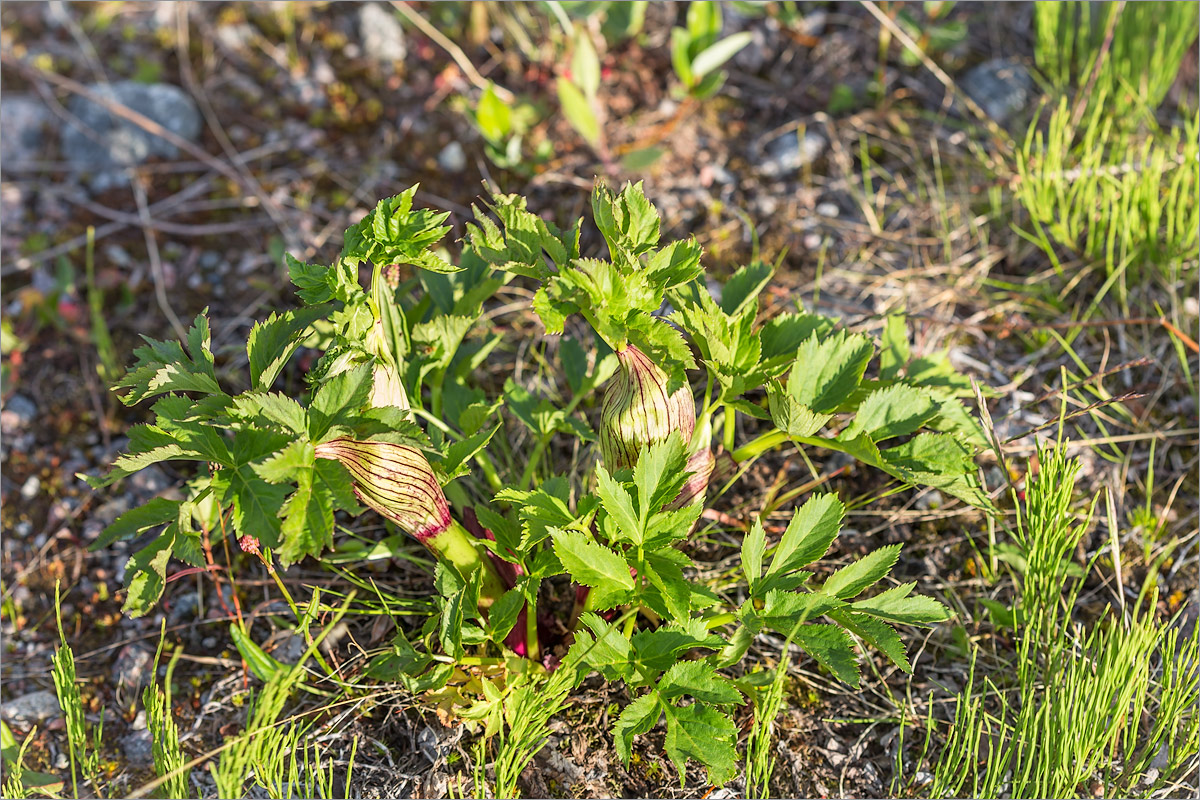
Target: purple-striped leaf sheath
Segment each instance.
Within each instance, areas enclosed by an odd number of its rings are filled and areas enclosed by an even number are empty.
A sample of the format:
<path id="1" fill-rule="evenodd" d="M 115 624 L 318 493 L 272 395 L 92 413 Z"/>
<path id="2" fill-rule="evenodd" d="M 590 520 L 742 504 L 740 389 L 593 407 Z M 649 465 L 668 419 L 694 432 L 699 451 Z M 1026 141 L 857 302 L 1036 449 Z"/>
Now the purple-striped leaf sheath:
<path id="1" fill-rule="evenodd" d="M 446 498 L 428 462 L 419 450 L 410 446 L 378 441 L 356 441 L 345 437 L 316 445 L 316 457 L 338 460 L 354 478 L 354 489 L 361 502 L 397 524 L 400 528 L 434 550 L 432 540 L 450 527 L 451 517 Z"/>
<path id="2" fill-rule="evenodd" d="M 706 493 L 716 460 L 706 443 L 702 448 L 696 452 L 688 459 L 685 469 L 689 474 L 678 496 L 667 506 L 667 510 L 676 510 L 690 505 L 698 500 L 702 500 Z"/>
<path id="3" fill-rule="evenodd" d="M 686 384 L 668 396 L 666 374 L 633 344 L 616 353 L 621 366 L 606 390 L 602 408 L 599 443 L 605 465 L 611 472 L 635 466 L 641 448 L 663 441 L 672 431 L 679 431 L 685 443 L 691 439 L 696 422 L 694 400 Z"/>

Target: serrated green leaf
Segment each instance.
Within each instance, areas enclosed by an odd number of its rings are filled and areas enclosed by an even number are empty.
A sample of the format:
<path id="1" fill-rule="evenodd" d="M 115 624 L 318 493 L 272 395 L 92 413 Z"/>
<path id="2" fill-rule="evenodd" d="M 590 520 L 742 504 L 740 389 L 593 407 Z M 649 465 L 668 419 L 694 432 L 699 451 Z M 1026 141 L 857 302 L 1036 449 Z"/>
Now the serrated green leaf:
<path id="1" fill-rule="evenodd" d="M 726 282 L 722 290 L 720 308 L 726 315 L 737 317 L 752 303 L 756 302 L 758 296 L 769 282 L 774 273 L 774 268 L 766 262 L 756 261 L 738 269 Z"/>
<path id="2" fill-rule="evenodd" d="M 247 351 L 253 389 L 269 390 L 283 367 L 299 346 L 312 323 L 325 316 L 330 310 L 329 306 L 323 305 L 288 311 L 278 315 L 273 313 L 265 320 L 255 324 L 248 337 Z"/>
<path id="3" fill-rule="evenodd" d="M 651 692 L 636 699 L 624 708 L 613 727 L 614 746 L 623 764 L 628 765 L 630 758 L 633 739 L 638 735 L 648 732 L 657 722 L 662 713 L 656 694 Z"/>
<path id="4" fill-rule="evenodd" d="M 135 553 L 125 565 L 127 595 L 121 611 L 133 618 L 141 617 L 150 611 L 159 600 L 165 587 L 166 569 L 172 553 L 171 547 L 174 536 L 173 526 L 169 526 L 167 530 L 153 540 L 145 547 Z"/>
<path id="5" fill-rule="evenodd" d="M 634 472 L 634 481 L 638 497 L 638 517 L 643 526 L 650 516 L 677 497 L 686 479 L 685 467 L 687 460 L 686 445 L 678 431 L 672 431 L 665 439 L 641 450 Z"/>
<path id="6" fill-rule="evenodd" d="M 134 350 L 135 364 L 113 387 L 130 389 L 120 400 L 127 405 L 133 405 L 149 397 L 172 392 L 220 393 L 220 388 L 215 377 L 213 356 L 209 348 L 210 336 L 206 317 L 202 314 L 197 316 L 188 333 L 188 353 L 179 342 L 157 341 L 144 336 L 147 345 Z"/>
<path id="7" fill-rule="evenodd" d="M 620 482 L 611 477 L 606 468 L 601 464 L 596 466 L 597 492 L 605 509 L 615 522 L 620 532 L 620 539 L 637 544 L 643 543 L 644 527 L 633 507 L 633 499 Z"/>
<path id="8" fill-rule="evenodd" d="M 143 505 L 134 508 L 122 514 L 103 530 L 99 538 L 88 549 L 90 553 L 110 545 L 116 541 L 130 538 L 154 526 L 174 521 L 179 515 L 180 501 L 163 498 L 154 498 Z"/>
<path id="9" fill-rule="evenodd" d="M 703 703 L 723 705 L 741 704 L 744 699 L 742 695 L 729 680 L 718 674 L 714 667 L 704 661 L 680 661 L 666 671 L 658 682 L 657 691 L 665 701 L 688 695 Z"/>
<path id="10" fill-rule="evenodd" d="M 853 650 L 853 644 L 846 632 L 839 627 L 829 624 L 809 624 L 798 627 L 794 636 L 794 643 L 815 659 L 837 678 L 856 688 L 859 683 L 859 670 L 856 656 Z"/>
<path id="11" fill-rule="evenodd" d="M 249 470 L 243 468 L 232 472 L 231 489 L 233 494 L 231 519 L 234 529 L 239 536 L 251 536 L 260 540 L 263 545 L 273 548 L 278 546 L 281 526 L 279 514 L 290 487 L 268 482 L 251 474 Z"/>
<path id="12" fill-rule="evenodd" d="M 373 384 L 373 373 L 370 364 L 363 364 L 333 376 L 324 382 L 316 391 L 308 411 L 309 437 L 315 442 L 320 442 L 338 420 L 343 419 L 348 413 L 360 410 L 367 401 Z"/>
<path id="13" fill-rule="evenodd" d="M 522 588 L 514 587 L 502 595 L 499 599 L 494 602 L 488 612 L 487 625 L 490 639 L 497 645 L 502 645 L 506 636 L 510 633 L 516 622 L 521 610 L 526 604 L 526 595 Z"/>
<path id="14" fill-rule="evenodd" d="M 833 619 L 887 656 L 889 660 L 905 672 L 911 674 L 912 669 L 903 644 L 897 632 L 885 622 L 861 613 L 842 610 L 829 613 Z"/>
<path id="15" fill-rule="evenodd" d="M 770 417 L 776 426 L 793 438 L 809 437 L 815 435 L 832 418 L 832 414 L 818 414 L 795 399 L 778 383 L 772 382 L 767 384 Z"/>
<path id="16" fill-rule="evenodd" d="M 835 324 L 834 320 L 819 315 L 787 313 L 774 317 L 763 326 L 760 336 L 762 344 L 762 355 L 765 360 L 780 367 L 791 366 L 799 347 L 813 336 L 824 337 L 832 330 Z M 771 375 L 779 374 L 773 369 Z"/>
<path id="17" fill-rule="evenodd" d="M 680 654 L 696 648 L 717 649 L 723 645 L 720 637 L 708 631 L 701 619 L 686 619 L 682 621 L 672 622 L 655 629 L 637 631 L 629 640 L 636 654 L 637 661 L 642 670 L 657 673 L 667 669 L 677 662 Z"/>
<path id="18" fill-rule="evenodd" d="M 863 434 L 869 435 L 874 442 L 915 432 L 938 415 L 938 406 L 928 392 L 902 384 L 897 384 L 874 391 L 868 395 L 859 406 L 852 422 L 841 435 L 850 438 Z"/>
<path id="19" fill-rule="evenodd" d="M 762 610 L 754 611 L 749 601 L 743 607 L 742 613 L 745 619 L 758 627 L 765 626 L 773 629 L 786 636 L 791 635 L 796 626 L 810 622 L 834 609 L 844 607 L 844 602 L 825 592 L 795 592 L 773 589 L 766 594 Z"/>
<path id="20" fill-rule="evenodd" d="M 756 595 L 755 586 L 762 574 L 763 557 L 765 552 L 765 531 L 761 523 L 761 519 L 756 517 L 748 534 L 744 537 L 741 552 L 741 562 L 751 596 Z"/>
<path id="21" fill-rule="evenodd" d="M 787 382 L 788 395 L 794 400 L 818 413 L 830 413 L 835 411 L 853 395 L 874 352 L 874 347 L 868 338 L 859 334 L 849 334 L 844 331 L 837 331 L 822 340 L 814 334 L 800 346 Z"/>
<path id="22" fill-rule="evenodd" d="M 823 493 L 810 497 L 793 515 L 777 548 L 761 585 L 762 592 L 768 590 L 773 583 L 770 579 L 775 576 L 781 576 L 812 563 L 826 552 L 838 533 L 845 509 L 836 494 Z"/>
<path id="23" fill-rule="evenodd" d="M 710 784 L 721 785 L 736 775 L 737 756 L 735 746 L 737 729 L 728 715 L 713 707 L 698 702 L 684 707 L 664 705 L 667 727 L 664 748 L 678 770 L 681 788 L 686 781 L 686 763 L 689 759 L 694 760 L 706 767 Z"/>
<path id="24" fill-rule="evenodd" d="M 823 585 L 823 592 L 845 600 L 851 599 L 886 576 L 898 559 L 901 548 L 900 543 L 882 547 L 838 570 Z"/>
<path id="25" fill-rule="evenodd" d="M 564 567 L 574 580 L 593 589 L 594 607 L 598 610 L 610 608 L 620 603 L 634 589 L 634 581 L 630 574 L 629 566 L 621 555 L 597 543 L 580 532 L 555 529 L 550 529 L 555 553 Z"/>
<path id="26" fill-rule="evenodd" d="M 677 240 L 669 243 L 649 257 L 647 264 L 647 270 L 653 282 L 663 290 L 691 282 L 704 272 L 700 262 L 703 251 L 702 247 L 692 236 L 685 240 Z"/>
<path id="27" fill-rule="evenodd" d="M 329 267 L 321 265 L 307 264 L 295 258 L 290 254 L 284 254 L 285 261 L 291 282 L 296 288 L 297 294 L 304 303 L 311 305 L 317 305 L 326 303 L 333 299 L 327 275 Z"/>
<path id="28" fill-rule="evenodd" d="M 464 579 L 451 567 L 444 562 L 440 561 L 436 564 L 435 579 L 439 593 L 445 599 L 440 616 L 439 639 L 443 651 L 457 661 L 464 657 L 464 621 L 479 617 L 478 602 L 482 571 L 474 570 L 468 578 Z"/>
<path id="29" fill-rule="evenodd" d="M 945 606 L 932 598 L 922 595 L 910 596 L 916 583 L 906 583 L 888 590 L 873 597 L 857 601 L 850 606 L 851 610 L 895 623 L 916 625 L 927 624 L 943 621 L 950 617 L 950 612 Z"/>
<path id="30" fill-rule="evenodd" d="M 296 440 L 267 459 L 251 465 L 254 472 L 265 481 L 275 484 L 283 483 L 293 479 L 298 472 L 311 469 L 315 464 L 315 451 L 311 443 L 303 440 Z"/>
<path id="31" fill-rule="evenodd" d="M 690 601 L 691 597 L 690 584 L 684 577 L 679 565 L 670 558 L 668 550 L 663 550 L 646 556 L 644 567 L 645 575 L 662 599 L 662 607 L 655 610 L 667 618 L 679 620 L 686 619 L 691 611 Z M 648 598 L 646 602 L 655 608 L 654 599 Z"/>
<path id="32" fill-rule="evenodd" d="M 616 627 L 606 622 L 594 613 L 585 612 L 580 618 L 575 641 L 566 660 L 578 664 L 584 665 L 599 672 L 608 680 L 628 680 L 632 671 L 632 649 L 630 643 Z M 581 680 L 586 674 L 581 670 L 577 680 Z"/>
<path id="33" fill-rule="evenodd" d="M 315 484 L 314 473 L 300 473 L 296 490 L 284 503 L 280 511 L 283 521 L 281 528 L 282 541 L 278 551 L 279 559 L 285 568 L 309 555 L 317 556 L 326 548 L 332 546 L 333 518 L 332 498 L 324 488 Z"/>
<path id="34" fill-rule="evenodd" d="M 471 436 L 455 442 L 449 446 L 443 459 L 439 464 L 446 477 L 446 481 L 467 473 L 469 469 L 468 462 L 486 447 L 488 443 L 499 429 L 498 425 L 488 430 L 480 431 Z"/>

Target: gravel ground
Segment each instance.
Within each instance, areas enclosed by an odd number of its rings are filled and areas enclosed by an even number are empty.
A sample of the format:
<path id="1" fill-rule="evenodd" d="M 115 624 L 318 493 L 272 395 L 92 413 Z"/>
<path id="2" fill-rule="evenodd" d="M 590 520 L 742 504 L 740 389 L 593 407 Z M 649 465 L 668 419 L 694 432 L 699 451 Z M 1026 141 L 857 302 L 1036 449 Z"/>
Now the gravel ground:
<path id="1" fill-rule="evenodd" d="M 124 447 L 124 432 L 148 413 L 117 404 L 105 385 L 143 335 L 167 338 L 204 307 L 212 315 L 214 348 L 231 367 L 253 320 L 294 302 L 280 263 L 284 249 L 315 262 L 338 252 L 341 231 L 382 198 L 420 181 L 419 201 L 450 211 L 456 239 L 486 184 L 521 193 L 562 221 L 583 215 L 594 176 L 644 180 L 671 236 L 697 235 L 719 275 L 754 256 L 783 260 L 765 303 L 774 311 L 802 303 L 876 334 L 884 313 L 909 312 L 920 353 L 948 347 L 958 368 L 992 390 L 988 406 L 1020 480 L 1038 428 L 1059 416 L 1062 368 L 1076 363 L 1040 326 L 1066 321 L 1037 288 L 1057 280 L 1038 251 L 1011 231 L 1020 213 L 987 199 L 999 179 L 981 163 L 1009 148 L 1004 131 L 1022 131 L 1033 110 L 1031 3 L 959 6 L 968 35 L 936 59 L 952 83 L 892 56 L 878 68 L 878 24 L 855 3 L 799 3 L 803 20 L 791 26 L 730 15 L 727 26 L 752 30 L 756 46 L 738 56 L 721 96 L 701 105 L 672 97 L 667 41 L 675 4 L 652 5 L 642 41 L 625 43 L 603 58 L 604 138 L 612 154 L 655 145 L 665 151 L 650 169 L 627 173 L 618 158 L 599 159 L 557 115 L 529 135 L 554 144 L 555 155 L 531 175 L 495 167 L 453 97 L 479 91 L 439 43 L 399 19 L 386 4 L 5 3 L 0 10 L 3 38 L 0 240 L 5 338 L 2 438 L 3 718 L 21 732 L 37 724 L 31 768 L 62 773 L 66 738 L 48 674 L 56 643 L 53 588 L 62 582 L 64 632 L 75 653 L 88 719 L 104 718 L 103 768 L 115 797 L 153 777 L 139 687 L 148 682 L 161 626 L 183 647 L 180 731 L 189 754 L 205 753 L 236 729 L 248 682 L 227 635 L 234 602 L 227 585 L 189 575 L 170 584 L 158 613 L 133 621 L 119 614 L 124 564 L 136 542 L 90 552 L 86 548 L 119 513 L 153 497 L 176 494 L 186 474 L 168 467 L 144 471 L 111 490 L 92 492 L 75 475 L 98 473 Z M 918 745 L 900 731 L 930 713 L 948 719 L 946 703 L 968 676 L 958 641 L 995 633 L 976 597 L 1004 597 L 1008 587 L 983 581 L 976 560 L 987 535 L 981 517 L 928 491 L 900 494 L 854 514 L 831 562 L 892 542 L 907 543 L 897 574 L 954 606 L 958 624 L 920 633 L 914 678 L 882 670 L 858 692 L 836 685 L 807 659 L 799 665 L 781 724 L 776 792 L 799 796 L 881 796 L 892 792 L 897 760 L 915 770 Z M 1182 548 L 1161 570 L 1161 611 L 1196 614 L 1196 357 L 1177 358 L 1170 338 L 1155 324 L 1115 324 L 1081 330 L 1073 351 L 1128 412 L 1074 417 L 1072 440 L 1127 439 L 1081 447 L 1083 491 L 1113 490 L 1119 520 L 1147 502 L 1146 474 L 1154 466 L 1152 506 Z M 438 796 L 471 759 L 470 737 L 409 695 L 382 691 L 322 724 L 360 737 L 353 790 L 364 796 Z M 609 704 L 627 701 L 592 679 L 523 780 L 533 796 L 701 796 L 706 790 L 698 773 L 679 790 L 652 734 L 639 741 L 639 760 L 626 771 L 607 743 Z M 555 64 L 459 36 L 470 58 L 483 74 L 540 103 L 553 103 Z M 255 618 L 254 636 L 281 657 L 289 647 L 268 576 L 247 565 L 236 600 Z M 761 461 L 717 509 L 735 516 L 780 479 L 797 486 L 807 473 L 792 455 Z M 1136 529 L 1128 542 L 1126 586 L 1140 586 L 1150 567 Z M 879 493 L 878 477 L 858 469 L 829 484 L 850 496 Z M 314 564 L 289 571 L 289 584 L 339 586 L 338 579 Z M 384 575 L 399 590 L 428 591 L 427 577 L 393 564 Z M 356 621 L 352 637 L 368 645 L 385 641 L 390 632 Z M 1010 476 L 984 459 L 988 488 L 998 491 Z M 99 302 L 111 345 L 98 338 L 89 308 Z M 1184 293 L 1182 317 L 1194 336 L 1198 308 Z M 107 97 L 136 112 L 139 124 L 105 110 Z M 770 663 L 782 643 L 759 640 L 756 654 Z M 963 106 L 964 93 L 994 118 L 985 124 Z M 1089 586 L 1088 603 L 1112 599 L 1112 586 Z M 1084 544 L 1088 557 L 1109 538 L 1099 527 Z M 1067 308 L 1096 287 L 1083 280 Z M 871 82 L 882 76 L 884 99 L 873 100 Z M 89 227 L 94 229 L 93 266 L 85 255 Z"/>

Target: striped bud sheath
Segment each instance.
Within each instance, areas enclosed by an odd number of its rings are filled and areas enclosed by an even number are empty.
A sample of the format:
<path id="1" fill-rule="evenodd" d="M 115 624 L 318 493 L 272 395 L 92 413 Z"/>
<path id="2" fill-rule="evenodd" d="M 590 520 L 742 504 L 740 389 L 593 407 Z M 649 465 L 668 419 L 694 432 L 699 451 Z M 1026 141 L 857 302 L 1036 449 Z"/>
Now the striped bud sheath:
<path id="1" fill-rule="evenodd" d="M 668 395 L 666 374 L 633 344 L 617 353 L 621 366 L 606 390 L 603 403 L 600 428 L 598 432 L 600 449 L 607 469 L 612 472 L 635 465 L 641 448 L 664 441 L 671 432 L 679 431 L 685 443 L 691 439 L 695 425 L 695 405 L 689 387 L 685 385 Z"/>

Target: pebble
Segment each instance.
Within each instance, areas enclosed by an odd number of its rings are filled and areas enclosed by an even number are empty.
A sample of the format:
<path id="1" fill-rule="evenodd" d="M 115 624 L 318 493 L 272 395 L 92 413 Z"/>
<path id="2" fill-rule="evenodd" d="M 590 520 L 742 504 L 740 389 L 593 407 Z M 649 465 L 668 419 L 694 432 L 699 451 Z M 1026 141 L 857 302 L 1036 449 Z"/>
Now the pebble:
<path id="1" fill-rule="evenodd" d="M 296 665 L 307 649 L 307 645 L 302 635 L 296 632 L 287 632 L 276 644 L 270 654 L 274 657 L 285 664 Z"/>
<path id="2" fill-rule="evenodd" d="M 151 465 L 126 478 L 126 482 L 129 489 L 140 496 L 146 497 L 156 495 L 160 493 L 171 486 L 172 482 L 161 468 L 157 465 Z"/>
<path id="3" fill-rule="evenodd" d="M 0 705 L 0 715 L 7 722 L 24 731 L 35 725 L 40 726 L 47 721 L 63 715 L 54 691 L 39 690 L 21 696 Z"/>
<path id="4" fill-rule="evenodd" d="M 20 491 L 21 498 L 27 501 L 31 501 L 36 498 L 41 488 L 40 479 L 35 475 L 30 475 L 22 485 Z"/>
<path id="5" fill-rule="evenodd" d="M 153 765 L 153 737 L 148 729 L 135 730 L 120 739 L 123 753 L 130 766 L 139 767 L 147 767 Z"/>
<path id="6" fill-rule="evenodd" d="M 824 137 L 812 131 L 805 131 L 803 138 L 793 129 L 766 142 L 758 148 L 760 152 L 755 164 L 758 172 L 765 176 L 775 178 L 784 177 L 815 161 L 825 150 L 827 143 Z"/>
<path id="7" fill-rule="evenodd" d="M 0 139 L 0 158 L 6 165 L 10 166 L 16 163 L 36 160 L 41 154 L 45 140 L 44 129 L 50 120 L 50 116 L 45 104 L 33 96 L 8 94 L 0 106 L 0 127 L 5 133 Z"/>
<path id="8" fill-rule="evenodd" d="M 831 218 L 836 218 L 840 215 L 840 210 L 838 206 L 831 202 L 824 202 L 817 205 L 815 209 L 816 213 L 821 216 Z"/>
<path id="9" fill-rule="evenodd" d="M 99 191 L 121 184 L 127 178 L 121 168 L 142 163 L 152 157 L 174 158 L 179 154 L 175 145 L 126 120 L 117 117 L 101 106 L 81 96 L 76 96 L 69 102 L 69 109 L 83 125 L 67 124 L 62 128 L 62 147 L 65 158 L 77 169 L 92 173 L 92 189 Z M 201 116 L 193 100 L 178 87 L 166 83 L 144 84 L 132 81 L 125 81 L 106 85 L 92 85 L 88 87 L 94 94 L 109 98 L 151 119 L 178 136 L 195 141 L 201 132 Z"/>
<path id="10" fill-rule="evenodd" d="M 398 19 L 392 10 L 377 3 L 368 3 L 359 9 L 359 30 L 365 55 L 372 60 L 383 62 L 403 61 L 406 56 L 406 47 L 403 30 Z"/>
<path id="11" fill-rule="evenodd" d="M 961 81 L 962 90 L 998 123 L 1003 124 L 1019 112 L 1031 106 L 1031 97 L 1034 87 L 1034 81 L 1026 67 L 1013 59 L 994 59 L 980 64 L 968 71 Z"/>
<path id="12" fill-rule="evenodd" d="M 26 427 L 33 421 L 37 413 L 37 407 L 32 401 L 23 395 L 16 393 L 11 396 L 0 411 L 0 426 L 6 432 L 14 432 Z"/>
<path id="13" fill-rule="evenodd" d="M 936 489 L 931 489 L 917 496 L 914 504 L 917 509 L 925 511 L 940 509 L 944 504 L 944 499 L 940 491 Z"/>
<path id="14" fill-rule="evenodd" d="M 229 25 L 222 25 L 217 28 L 215 38 L 218 43 L 230 51 L 236 53 L 245 51 L 255 36 L 254 30 L 247 22 Z"/>
<path id="15" fill-rule="evenodd" d="M 444 170 L 451 173 L 460 173 L 466 168 L 467 162 L 467 158 L 461 143 L 454 141 L 446 145 L 437 156 L 437 164 Z"/>
<path id="16" fill-rule="evenodd" d="M 149 684 L 152 677 L 153 656 L 147 651 L 134 645 L 127 645 L 121 648 L 112 669 L 114 681 L 118 688 L 137 689 Z"/>

